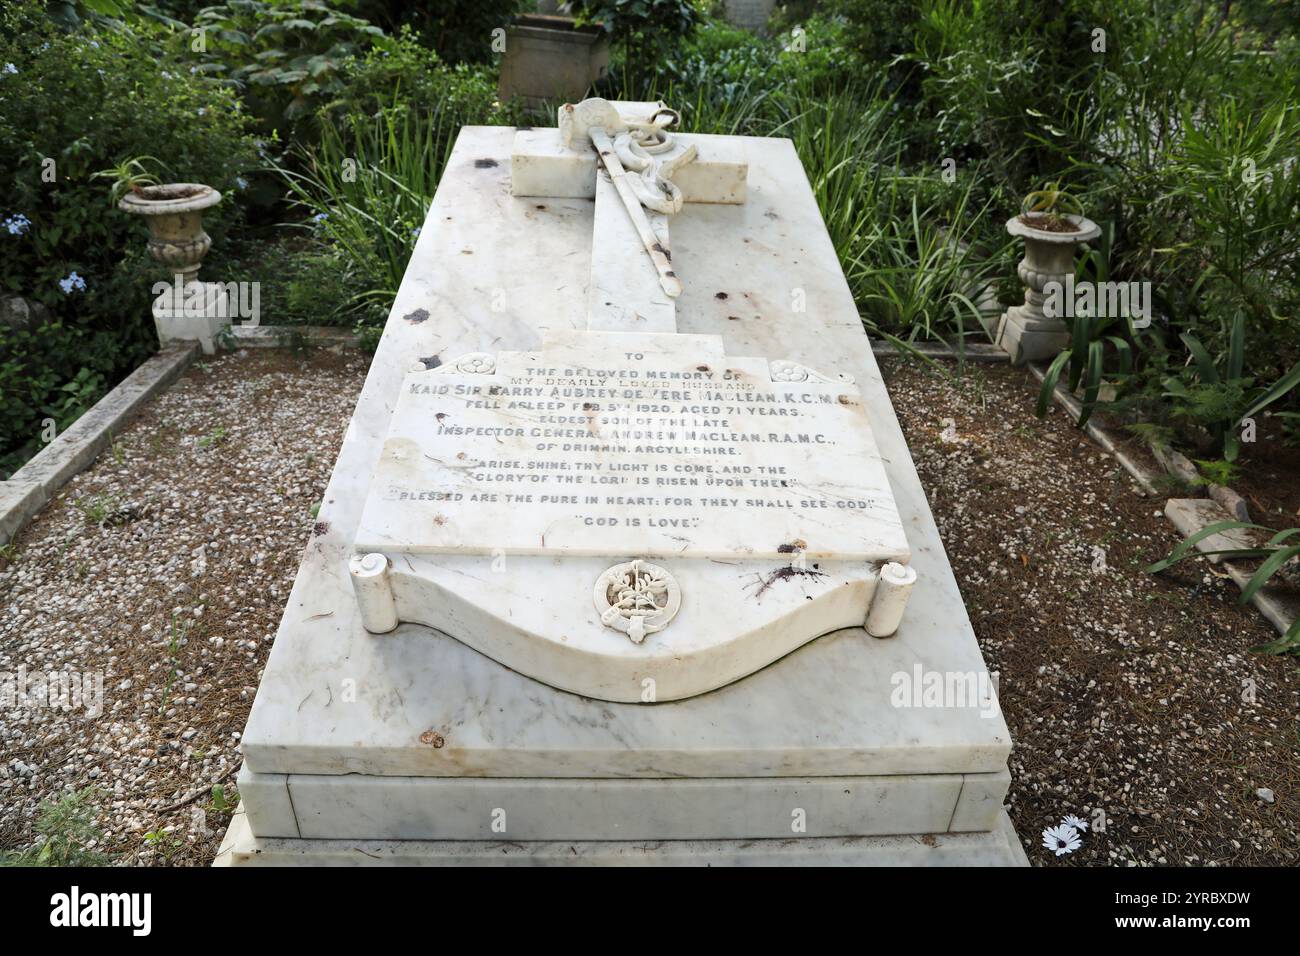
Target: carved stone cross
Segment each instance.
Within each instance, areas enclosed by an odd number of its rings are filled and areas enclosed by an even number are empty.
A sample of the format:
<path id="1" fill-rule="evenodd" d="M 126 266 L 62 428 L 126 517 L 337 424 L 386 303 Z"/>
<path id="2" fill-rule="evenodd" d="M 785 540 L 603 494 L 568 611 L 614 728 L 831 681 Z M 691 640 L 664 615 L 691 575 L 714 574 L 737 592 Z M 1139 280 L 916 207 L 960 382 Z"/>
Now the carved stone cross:
<path id="1" fill-rule="evenodd" d="M 561 108 L 557 129 L 517 131 L 511 161 L 513 196 L 595 199 L 586 329 L 552 325 L 534 350 L 461 353 L 432 368 L 416 360 L 402 384 L 354 539 L 351 574 L 364 627 L 377 634 L 414 621 L 445 632 L 519 672 L 561 688 L 606 700 L 645 701 L 647 680 L 657 701 L 693 696 L 747 675 L 821 634 L 851 626 L 883 638 L 896 632 L 915 579 L 907 540 L 861 393 L 851 375 L 778 357 L 729 355 L 719 334 L 678 333 L 675 302 L 690 279 L 690 263 L 673 260 L 667 217 L 692 203 L 744 204 L 748 172 L 744 138 L 669 133 L 678 117 L 663 104 L 589 101 Z M 712 224 L 717 242 L 740 241 L 755 226 L 739 211 Z"/>
<path id="2" fill-rule="evenodd" d="M 595 199 L 591 278 L 588 295 L 588 328 L 593 331 L 676 332 L 675 300 L 681 291 L 681 279 L 672 261 L 667 218 L 688 203 L 740 204 L 745 202 L 748 165 L 741 150 L 726 138 L 670 133 L 679 115 L 662 103 L 612 103 L 600 98 L 560 108 L 557 129 L 520 131 L 512 155 L 512 194 L 517 196 Z"/>

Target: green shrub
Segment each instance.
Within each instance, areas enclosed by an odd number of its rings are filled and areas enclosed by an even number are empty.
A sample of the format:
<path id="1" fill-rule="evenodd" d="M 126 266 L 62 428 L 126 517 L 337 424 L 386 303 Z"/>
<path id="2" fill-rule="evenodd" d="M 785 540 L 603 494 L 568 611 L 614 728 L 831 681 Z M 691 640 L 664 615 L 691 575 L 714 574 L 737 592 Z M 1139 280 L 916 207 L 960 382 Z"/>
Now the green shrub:
<path id="1" fill-rule="evenodd" d="M 103 840 L 104 834 L 95 824 L 95 809 L 90 803 L 96 792 L 94 786 L 66 794 L 61 799 L 42 801 L 34 827 L 41 840 L 24 851 L 0 853 L 0 866 L 57 866 L 62 867 L 85 866 L 103 866 L 113 862 L 108 854 L 88 848 L 92 844 Z"/>
<path id="2" fill-rule="evenodd" d="M 287 322 L 302 314 L 330 321 L 381 322 L 398 288 L 451 147 L 463 125 L 509 123 L 518 118 L 514 108 L 496 103 L 496 82 L 488 70 L 462 63 L 448 67 L 433 51 L 422 46 L 409 26 L 396 37 L 382 37 L 371 51 L 346 63 L 347 83 L 320 110 L 319 138 L 312 144 L 298 144 L 276 169 L 309 234 L 312 253 L 287 274 L 293 277 L 282 292 Z"/>
<path id="3" fill-rule="evenodd" d="M 319 145 L 302 149 L 295 168 L 279 168 L 295 204 L 308 214 L 305 225 L 319 241 L 336 250 L 359 269 L 363 287 L 348 301 L 334 303 L 341 316 L 385 310 L 395 296 L 459 126 L 440 111 L 415 111 L 397 104 L 372 116 L 349 114 L 340 126 L 326 125 Z"/>
<path id="4" fill-rule="evenodd" d="M 837 98 L 850 78 L 859 82 L 863 75 L 845 67 L 842 43 L 843 21 L 814 17 L 797 26 L 801 33 L 786 32 L 768 39 L 711 18 L 703 22 L 700 27 L 654 63 L 654 83 L 693 90 L 708 90 L 714 109 L 725 109 L 727 102 L 751 89 L 774 94 L 793 82 L 800 84 L 800 89 Z"/>
<path id="5" fill-rule="evenodd" d="M 108 185 L 92 174 L 134 156 L 155 155 L 164 160 L 169 179 L 205 182 L 225 192 L 239 192 L 239 174 L 257 162 L 247 118 L 237 98 L 162 56 L 161 29 L 145 25 L 94 32 L 64 33 L 45 17 L 42 5 L 31 0 L 5 8 L 0 19 L 0 153 L 6 157 L 0 176 L 0 294 L 18 294 L 49 306 L 56 321 L 37 331 L 5 333 L 0 341 L 0 387 L 6 414 L 0 420 L 0 471 L 10 472 L 37 446 L 43 418 L 54 417 L 62 428 L 104 387 L 111 386 L 157 346 L 149 313 L 151 285 L 167 273 L 144 256 L 146 230 L 141 222 L 111 206 Z M 237 217 L 238 202 L 229 199 L 206 214 L 205 224 L 218 244 Z M 63 386 L 78 381 L 72 405 Z"/>
<path id="6" fill-rule="evenodd" d="M 571 0 L 560 8 L 574 14 L 580 23 L 594 23 L 603 26 L 620 48 L 627 61 L 636 69 L 649 66 L 663 58 L 683 39 L 690 35 L 701 22 L 701 12 L 690 0 Z"/>
<path id="7" fill-rule="evenodd" d="M 492 48 L 493 30 L 504 27 L 515 13 L 527 5 L 521 0 L 439 0 L 435 3 L 412 4 L 404 0 L 359 0 L 356 5 L 356 13 L 383 27 L 389 34 L 396 34 L 404 28 L 409 29 L 422 45 L 431 50 L 444 62 L 486 64 L 494 58 Z"/>
<path id="8" fill-rule="evenodd" d="M 199 72 L 234 85 L 268 132 L 274 128 L 286 134 L 301 120 L 311 117 L 318 105 L 340 94 L 346 86 L 345 66 L 353 57 L 368 50 L 384 33 L 380 27 L 319 0 L 231 0 L 202 10 L 195 16 L 193 27 L 204 32 L 194 52 L 195 40 L 182 33 L 180 55 L 190 49 L 198 60 Z"/>
<path id="9" fill-rule="evenodd" d="M 446 122 L 458 125 L 475 124 L 512 123 L 518 114 L 497 104 L 496 77 L 490 69 L 462 64 L 448 65 L 433 51 L 423 46 L 410 28 L 404 28 L 398 35 L 377 40 L 373 49 L 348 61 L 345 66 L 347 80 L 323 106 L 333 124 L 348 116 L 369 117 L 399 101 L 408 111 L 438 110 Z"/>
<path id="10" fill-rule="evenodd" d="M 883 68 L 888 68 L 896 85 L 904 84 L 910 71 L 910 65 L 905 58 L 914 51 L 914 30 L 919 17 L 919 5 L 913 0 L 833 0 L 827 6 L 844 22 L 843 39 L 844 49 L 853 54 L 859 63 L 875 64 Z"/>

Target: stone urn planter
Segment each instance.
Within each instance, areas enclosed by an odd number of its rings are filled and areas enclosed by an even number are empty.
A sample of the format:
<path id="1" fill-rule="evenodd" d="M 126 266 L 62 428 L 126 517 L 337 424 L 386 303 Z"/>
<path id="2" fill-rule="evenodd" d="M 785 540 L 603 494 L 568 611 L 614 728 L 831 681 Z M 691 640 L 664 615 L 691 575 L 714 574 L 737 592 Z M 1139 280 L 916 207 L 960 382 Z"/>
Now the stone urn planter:
<path id="1" fill-rule="evenodd" d="M 144 216 L 150 232 L 147 251 L 154 260 L 168 267 L 173 275 L 179 273 L 183 278 L 183 286 L 195 280 L 202 260 L 211 247 L 211 239 L 202 226 L 202 211 L 220 202 L 222 194 L 208 185 L 189 183 L 175 183 L 140 187 L 119 201 L 119 208 L 127 213 Z"/>
<path id="2" fill-rule="evenodd" d="M 231 312 L 227 289 L 220 283 L 198 282 L 197 275 L 203 258 L 211 248 L 212 240 L 202 227 L 202 211 L 221 202 L 222 194 L 208 185 L 189 183 L 138 186 L 119 202 L 119 208 L 128 213 L 144 216 L 150 232 L 148 251 L 152 258 L 169 269 L 168 283 L 153 301 L 152 312 L 160 344 L 164 346 L 174 341 L 198 341 L 206 354 L 214 353 L 218 338 L 231 323 Z"/>
<path id="3" fill-rule="evenodd" d="M 557 103 L 575 102 L 583 98 L 592 84 L 608 73 L 610 42 L 604 29 L 595 25 L 578 26 L 574 18 L 537 14 L 518 16 L 507 26 L 505 47 L 500 66 L 499 97 L 504 100 L 513 96 L 521 97 L 529 108 L 540 108 L 550 101 Z"/>
<path id="4" fill-rule="evenodd" d="M 1101 231 L 1097 224 L 1080 215 L 1036 216 L 1022 213 L 1007 222 L 1006 229 L 1010 235 L 1024 238 L 1025 256 L 1018 265 L 1017 274 L 1025 286 L 1024 303 L 1008 309 L 999 321 L 994 341 L 1018 363 L 1031 362 L 1054 357 L 1069 341 L 1070 334 L 1064 318 L 1045 314 L 1043 307 L 1045 301 L 1044 286 L 1053 281 L 1064 284 L 1068 275 L 1073 275 L 1076 250 L 1080 244 L 1100 236 Z"/>

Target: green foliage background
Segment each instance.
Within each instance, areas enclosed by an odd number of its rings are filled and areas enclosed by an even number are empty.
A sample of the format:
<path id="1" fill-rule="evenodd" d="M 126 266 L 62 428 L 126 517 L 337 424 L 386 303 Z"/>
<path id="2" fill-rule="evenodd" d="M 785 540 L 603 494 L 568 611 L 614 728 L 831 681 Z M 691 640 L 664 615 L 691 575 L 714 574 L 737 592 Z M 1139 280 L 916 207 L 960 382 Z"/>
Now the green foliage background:
<path id="1" fill-rule="evenodd" d="M 1223 453 L 1224 425 L 1300 361 L 1300 169 L 1300 52 L 1298 2 L 1216 4 L 1161 0 L 805 0 L 782 4 L 764 36 L 730 28 L 704 0 L 590 0 L 572 5 L 583 18 L 607 24 L 616 43 L 611 77 L 594 93 L 628 99 L 662 98 L 683 111 L 688 130 L 790 137 L 799 151 L 868 329 L 903 342 L 938 337 L 957 344 L 985 338 L 974 294 L 990 282 L 1006 305 L 1018 299 L 1017 250 L 1002 227 L 1026 193 L 1059 178 L 1104 230 L 1079 261 L 1080 277 L 1153 282 L 1157 322 L 1145 332 L 1123 323 L 1083 323 L 1083 350 L 1118 390 L 1117 407 L 1211 459 Z M 143 255 L 143 227 L 109 208 L 89 173 L 140 154 L 162 157 L 172 178 L 209 182 L 231 196 L 206 222 L 216 242 L 204 268 L 228 281 L 262 281 L 262 307 L 271 322 L 382 324 L 457 130 L 467 123 L 550 123 L 497 99 L 492 31 L 531 4 L 512 0 L 411 5 L 374 0 L 229 0 L 214 7 L 195 2 L 46 4 L 17 0 L 0 19 L 0 82 L 0 148 L 18 160 L 4 168 L 3 216 L 25 214 L 33 226 L 19 237 L 0 229 L 3 288 L 48 304 L 57 319 L 45 330 L 0 331 L 0 473 L 33 452 L 43 417 L 66 424 L 150 350 L 147 290 L 155 271 Z M 1237 328 L 1244 348 L 1240 374 L 1211 380 L 1189 350 L 1188 337 L 1226 369 Z M 39 161 L 49 155 L 60 165 L 57 185 L 39 182 Z M 57 283 L 76 269 L 86 291 L 64 295 Z M 1271 411 L 1300 418 L 1292 394 Z M 346 159 L 356 160 L 358 176 L 339 175 Z M 195 48 L 195 27 L 206 27 L 205 44 Z"/>

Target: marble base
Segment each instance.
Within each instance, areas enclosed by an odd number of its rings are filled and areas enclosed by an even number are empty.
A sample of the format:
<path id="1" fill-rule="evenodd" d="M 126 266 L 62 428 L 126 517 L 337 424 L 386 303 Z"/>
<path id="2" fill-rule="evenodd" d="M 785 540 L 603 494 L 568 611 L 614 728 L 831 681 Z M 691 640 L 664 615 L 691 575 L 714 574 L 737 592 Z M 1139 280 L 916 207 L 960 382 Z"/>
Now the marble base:
<path id="1" fill-rule="evenodd" d="M 235 813 L 214 866 L 763 866 L 1028 866 L 1028 860 L 1005 811 L 999 811 L 993 830 L 973 833 L 837 838 L 797 837 L 752 840 L 598 841 L 465 841 L 306 839 L 255 837 L 242 810 Z"/>
<path id="2" fill-rule="evenodd" d="M 173 342 L 198 341 L 205 354 L 214 354 L 217 340 L 223 331 L 231 327 L 233 314 L 226 287 L 221 283 L 195 283 L 185 286 L 183 292 L 174 287 L 156 297 L 152 306 L 152 312 L 160 345 L 164 347 Z M 202 287 L 197 293 L 194 289 L 195 285 Z"/>
<path id="3" fill-rule="evenodd" d="M 1014 364 L 1043 361 L 1052 359 L 1069 344 L 1070 336 L 1063 323 L 1058 320 L 1043 321 L 1026 315 L 1019 306 L 1009 309 L 999 320 L 995 343 L 1010 355 Z"/>
<path id="4" fill-rule="evenodd" d="M 1009 773 L 908 775 L 865 777 L 783 777 L 712 779 L 604 779 L 444 778 L 256 774 L 243 769 L 237 781 L 252 828 L 262 837 L 423 840 L 583 840 L 778 839 L 797 833 L 802 837 L 843 837 L 992 830 L 1010 784 Z"/>

